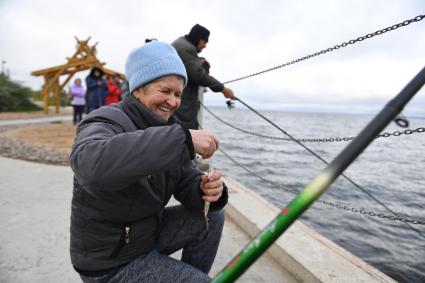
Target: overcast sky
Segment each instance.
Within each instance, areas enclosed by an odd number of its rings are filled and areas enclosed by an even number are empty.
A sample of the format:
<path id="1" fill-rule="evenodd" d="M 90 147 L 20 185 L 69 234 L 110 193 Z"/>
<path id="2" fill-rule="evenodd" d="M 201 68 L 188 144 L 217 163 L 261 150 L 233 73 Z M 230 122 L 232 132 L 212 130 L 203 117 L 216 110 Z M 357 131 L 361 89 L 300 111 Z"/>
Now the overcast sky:
<path id="1" fill-rule="evenodd" d="M 75 51 L 75 36 L 81 39 L 91 38 L 91 44 L 98 42 L 98 57 L 108 68 L 124 72 L 124 63 L 130 50 L 141 45 L 145 38 L 154 37 L 170 43 L 178 37 L 187 34 L 192 26 L 197 23 L 206 26 L 211 32 L 207 48 L 200 54 L 209 60 L 212 66 L 211 74 L 221 81 L 227 81 L 266 69 L 381 29 L 425 13 L 425 0 L 351 0 L 235 1 L 184 1 L 125 1 L 102 1 L 76 0 L 70 1 L 0 0 L 0 57 L 12 78 L 34 88 L 40 88 L 43 82 L 42 77 L 33 77 L 29 74 L 35 70 L 63 64 Z M 244 101 L 258 108 L 281 109 L 298 109 L 344 111 L 376 112 L 406 84 L 425 64 L 425 20 L 339 50 L 285 68 L 227 85 Z M 405 112 L 425 116 L 425 91 L 423 88 L 407 107 Z M 223 95 L 210 92 L 206 93 L 206 105 L 224 105 Z M 85 73 L 78 75 L 84 79 Z"/>

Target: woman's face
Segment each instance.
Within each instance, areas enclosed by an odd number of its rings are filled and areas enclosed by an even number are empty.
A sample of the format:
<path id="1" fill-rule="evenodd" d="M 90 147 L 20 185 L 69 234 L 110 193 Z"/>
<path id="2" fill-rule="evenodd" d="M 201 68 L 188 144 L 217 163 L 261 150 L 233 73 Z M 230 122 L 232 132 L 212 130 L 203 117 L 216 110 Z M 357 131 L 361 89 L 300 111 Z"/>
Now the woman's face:
<path id="1" fill-rule="evenodd" d="M 80 79 L 76 79 L 75 82 L 76 85 L 80 86 L 81 84 L 81 80 Z"/>
<path id="2" fill-rule="evenodd" d="M 184 86 L 184 81 L 181 77 L 174 75 L 169 75 L 160 78 L 134 91 L 133 95 L 142 103 L 152 112 L 164 120 L 168 121 L 168 120 L 175 110 L 176 111 L 179 107 L 181 102 L 181 98 Z"/>

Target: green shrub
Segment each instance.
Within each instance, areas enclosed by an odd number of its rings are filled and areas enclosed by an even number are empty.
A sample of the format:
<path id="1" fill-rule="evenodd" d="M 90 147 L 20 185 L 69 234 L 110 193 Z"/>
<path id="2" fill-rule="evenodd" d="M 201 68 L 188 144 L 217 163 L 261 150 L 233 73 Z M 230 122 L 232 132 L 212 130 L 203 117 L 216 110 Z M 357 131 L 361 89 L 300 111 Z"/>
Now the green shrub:
<path id="1" fill-rule="evenodd" d="M 69 95 L 66 91 L 62 91 L 60 95 L 60 106 L 69 106 L 71 105 L 71 101 Z M 32 91 L 31 96 L 34 101 L 42 101 L 44 104 L 44 97 L 41 92 L 42 91 Z M 48 105 L 56 105 L 55 99 L 53 96 L 49 96 L 48 101 Z"/>
<path id="2" fill-rule="evenodd" d="M 0 73 L 0 112 L 13 111 L 34 111 L 42 109 L 31 101 L 34 91 L 29 88 L 22 85 L 20 83 L 14 82 L 4 73 Z"/>

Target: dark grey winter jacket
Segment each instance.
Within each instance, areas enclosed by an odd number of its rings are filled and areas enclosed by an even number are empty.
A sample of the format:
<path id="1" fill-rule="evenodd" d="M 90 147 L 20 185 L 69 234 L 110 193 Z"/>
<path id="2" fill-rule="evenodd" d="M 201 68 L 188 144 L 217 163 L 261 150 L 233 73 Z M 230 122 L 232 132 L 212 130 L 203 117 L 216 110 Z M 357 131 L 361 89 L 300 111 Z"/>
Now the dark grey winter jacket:
<path id="1" fill-rule="evenodd" d="M 223 91 L 224 85 L 216 79 L 208 74 L 208 72 L 202 63 L 201 58 L 199 58 L 196 48 L 193 44 L 184 37 L 180 37 L 172 43 L 173 46 L 184 63 L 188 77 L 188 83 L 183 92 L 181 105 L 176 114 L 181 121 L 188 127 L 196 130 L 198 127 L 196 120 L 197 114 L 199 107 L 198 90 L 199 86 L 208 87 L 215 92 Z"/>
<path id="2" fill-rule="evenodd" d="M 188 131 L 183 129 L 172 117 L 168 123 L 160 119 L 151 112 L 132 95 L 128 95 L 124 101 L 118 104 L 101 108 L 89 114 L 78 127 L 75 141 L 70 158 L 71 166 L 75 174 L 71 218 L 71 260 L 75 269 L 81 273 L 89 275 L 104 274 L 107 270 L 130 262 L 136 258 L 154 249 L 157 231 L 159 226 L 162 212 L 172 195 L 188 209 L 202 213 L 203 202 L 201 198 L 200 183 L 201 172 L 192 165 L 190 149 L 193 145 Z M 223 191 L 223 195 L 216 203 L 212 203 L 212 209 L 222 208 L 227 202 L 227 191 Z"/>

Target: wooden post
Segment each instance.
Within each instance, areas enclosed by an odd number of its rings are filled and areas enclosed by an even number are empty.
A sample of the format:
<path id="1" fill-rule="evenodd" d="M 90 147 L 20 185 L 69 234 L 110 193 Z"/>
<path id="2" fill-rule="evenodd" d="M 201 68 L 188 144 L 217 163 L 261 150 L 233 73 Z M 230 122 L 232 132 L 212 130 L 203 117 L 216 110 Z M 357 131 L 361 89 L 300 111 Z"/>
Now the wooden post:
<path id="1" fill-rule="evenodd" d="M 44 76 L 45 82 L 45 83 L 43 87 L 42 93 L 44 97 L 44 112 L 46 115 L 49 114 L 49 97 L 52 92 L 52 87 L 55 79 L 53 75 L 52 77 L 52 74 L 47 74 Z"/>
<path id="2" fill-rule="evenodd" d="M 49 92 L 46 88 L 45 86 L 47 85 L 47 78 L 45 78 L 45 83 L 42 90 L 42 94 L 44 97 L 44 112 L 47 116 L 48 112 L 48 100 Z"/>
<path id="3" fill-rule="evenodd" d="M 61 91 L 59 85 L 59 78 L 57 78 L 54 83 L 52 87 L 54 97 L 55 101 L 55 113 L 58 114 L 59 114 L 60 110 L 60 99 L 61 101 L 60 93 Z"/>

